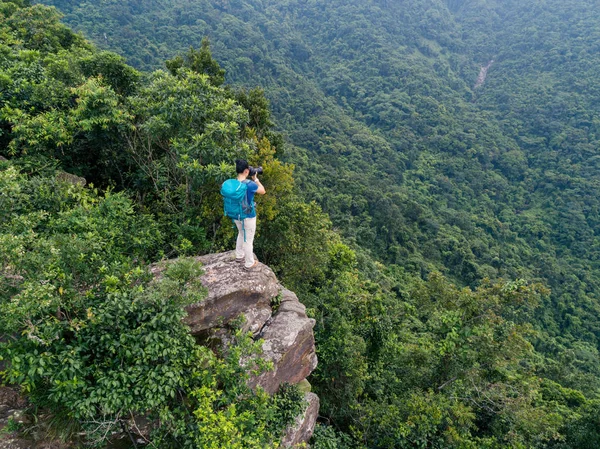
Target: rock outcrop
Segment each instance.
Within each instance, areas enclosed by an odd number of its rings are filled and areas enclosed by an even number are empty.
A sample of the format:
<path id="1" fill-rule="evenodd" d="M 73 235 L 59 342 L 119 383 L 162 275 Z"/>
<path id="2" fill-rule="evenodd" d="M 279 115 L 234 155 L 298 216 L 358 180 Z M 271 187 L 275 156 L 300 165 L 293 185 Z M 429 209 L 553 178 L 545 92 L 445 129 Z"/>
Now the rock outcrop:
<path id="1" fill-rule="evenodd" d="M 203 264 L 204 274 L 201 279 L 202 283 L 208 290 L 208 297 L 200 303 L 190 305 L 186 309 L 188 316 L 185 321 L 191 328 L 192 334 L 197 335 L 207 330 L 223 326 L 242 315 L 246 318 L 244 328 L 255 334 L 259 333 L 266 322 L 272 316 L 271 300 L 277 296 L 280 287 L 274 274 L 267 266 L 260 264 L 254 271 L 245 271 L 242 264 L 235 261 L 235 257 L 233 252 L 198 257 L 199 261 Z"/>
<path id="2" fill-rule="evenodd" d="M 292 384 L 296 384 L 303 380 L 315 369 L 317 362 L 314 337 L 312 330 L 316 321 L 307 317 L 304 305 L 300 303 L 295 294 L 282 287 L 280 291 L 281 300 L 278 310 L 264 327 L 260 335 L 264 339 L 263 348 L 265 358 L 273 363 L 274 369 L 264 373 L 252 381 L 252 385 L 259 385 L 266 391 L 271 394 L 275 392 L 281 383 L 286 382 Z"/>
<path id="3" fill-rule="evenodd" d="M 305 379 L 315 368 L 317 364 L 314 336 L 312 330 L 316 321 L 307 317 L 305 308 L 294 293 L 281 286 L 270 268 L 260 262 L 254 270 L 247 271 L 235 259 L 234 251 L 224 253 L 205 255 L 196 259 L 203 264 L 204 273 L 199 280 L 209 292 L 205 300 L 187 307 L 188 315 L 184 321 L 190 326 L 192 334 L 199 337 L 217 335 L 226 341 L 228 324 L 238 320 L 242 315 L 245 319 L 242 328 L 253 333 L 256 339 L 263 339 L 263 357 L 273 363 L 273 370 L 265 372 L 250 381 L 252 387 L 260 386 L 271 395 L 284 383 L 297 384 Z M 308 407 L 302 418 L 292 429 L 288 429 L 284 447 L 292 447 L 310 439 L 318 413 L 319 401 L 317 396 L 312 393 L 307 393 Z M 152 269 L 158 278 L 164 266 L 158 265 Z"/>
<path id="4" fill-rule="evenodd" d="M 59 172 L 56 177 L 59 180 L 70 183 L 74 185 L 84 186 L 87 184 L 87 180 L 85 178 L 72 174 L 65 172 Z"/>
<path id="5" fill-rule="evenodd" d="M 305 397 L 308 405 L 303 415 L 297 417 L 294 424 L 288 428 L 286 434 L 282 440 L 282 446 L 285 448 L 291 448 L 299 446 L 308 441 L 312 437 L 318 415 L 320 402 L 318 396 L 313 393 L 307 393 Z"/>
<path id="6" fill-rule="evenodd" d="M 475 84 L 473 88 L 473 89 L 477 89 L 483 86 L 485 82 L 487 75 L 488 71 L 493 64 L 495 60 L 490 60 L 487 65 L 480 68 L 480 72 L 478 76 Z"/>

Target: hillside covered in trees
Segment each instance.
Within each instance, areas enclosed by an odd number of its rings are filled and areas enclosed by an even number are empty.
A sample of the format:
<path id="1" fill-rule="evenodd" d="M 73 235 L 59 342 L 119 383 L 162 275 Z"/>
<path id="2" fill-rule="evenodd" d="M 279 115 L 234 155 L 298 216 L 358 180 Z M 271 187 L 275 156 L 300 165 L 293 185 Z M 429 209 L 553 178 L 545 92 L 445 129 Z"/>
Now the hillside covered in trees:
<path id="1" fill-rule="evenodd" d="M 123 329 L 149 318 L 138 305 L 148 304 L 165 315 L 157 335 L 184 335 L 176 309 L 201 293 L 187 290 L 196 267 L 186 266 L 174 273 L 171 294 L 153 291 L 144 274 L 149 263 L 165 258 L 217 251 L 231 246 L 232 229 L 222 217 L 217 185 L 232 174 L 231 160 L 241 156 L 265 167 L 264 182 L 270 192 L 258 208 L 261 221 L 257 253 L 306 304 L 315 320 L 319 365 L 311 380 L 322 401 L 323 426 L 316 431 L 314 448 L 352 448 L 590 448 L 599 446 L 600 343 L 598 257 L 598 101 L 596 65 L 600 14 L 591 2 L 441 1 L 146 1 L 108 1 L 93 4 L 73 1 L 47 1 L 65 14 L 64 19 L 96 44 L 127 56 L 103 51 L 62 25 L 55 9 L 19 1 L 2 1 L 0 153 L 9 160 L 2 163 L 2 280 L 0 306 L 5 381 L 22 385 L 36 405 L 44 407 L 90 442 L 104 443 L 85 426 L 102 415 L 117 426 L 123 413 L 153 411 L 166 424 L 155 437 L 160 447 L 211 447 L 201 436 L 219 434 L 218 417 L 237 429 L 241 447 L 267 447 L 275 442 L 289 400 L 269 401 L 231 387 L 236 360 L 190 349 L 190 339 L 164 340 L 173 356 L 149 358 L 137 369 L 148 376 L 125 378 L 107 360 L 130 361 L 135 331 L 114 357 L 114 349 L 90 356 L 99 334 L 116 335 L 108 323 L 123 310 L 129 310 Z M 61 184 L 61 170 L 85 177 L 94 187 Z M 491 63 L 484 84 L 474 88 L 481 67 Z M 154 371 L 176 373 L 157 387 Z M 108 378 L 117 394 L 105 396 Z M 195 370 L 199 364 L 211 368 L 201 376 Z M 141 387 L 139 396 L 129 395 L 133 384 Z M 252 351 L 240 336 L 240 351 Z M 214 447 L 232 447 L 214 440 Z"/>

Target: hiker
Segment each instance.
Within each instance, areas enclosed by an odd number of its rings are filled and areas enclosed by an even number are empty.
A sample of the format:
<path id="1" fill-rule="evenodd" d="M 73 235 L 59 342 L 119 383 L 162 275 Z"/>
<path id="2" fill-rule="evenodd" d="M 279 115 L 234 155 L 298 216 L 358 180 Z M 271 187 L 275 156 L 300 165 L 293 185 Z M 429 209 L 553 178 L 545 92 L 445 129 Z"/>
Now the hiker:
<path id="1" fill-rule="evenodd" d="M 264 195 L 266 191 L 264 187 L 258 179 L 258 175 L 263 173 L 262 167 L 252 168 L 246 160 L 239 159 L 235 161 L 236 167 L 237 178 L 225 181 L 221 189 L 221 193 L 224 198 L 224 211 L 226 216 L 232 218 L 238 230 L 235 254 L 237 262 L 244 263 L 245 270 L 250 270 L 258 264 L 258 261 L 254 259 L 253 248 L 253 242 L 256 229 L 256 214 L 254 198 L 255 194 Z M 246 179 L 250 176 L 252 180 Z"/>

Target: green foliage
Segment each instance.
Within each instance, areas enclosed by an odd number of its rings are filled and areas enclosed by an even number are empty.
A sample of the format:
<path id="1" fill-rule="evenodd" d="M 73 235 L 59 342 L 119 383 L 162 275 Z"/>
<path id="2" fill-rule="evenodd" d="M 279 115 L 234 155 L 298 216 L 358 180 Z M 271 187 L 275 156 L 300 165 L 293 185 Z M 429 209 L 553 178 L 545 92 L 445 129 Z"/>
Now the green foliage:
<path id="1" fill-rule="evenodd" d="M 296 197 L 286 195 L 278 206 L 277 214 L 268 222 L 263 225 L 260 234 L 256 240 L 256 251 L 261 260 L 266 263 L 280 274 L 290 288 L 298 291 L 302 291 L 312 284 L 323 282 L 325 275 L 324 266 L 327 262 L 327 250 L 332 241 L 339 239 L 331 230 L 330 222 L 315 203 L 306 204 Z"/>
<path id="2" fill-rule="evenodd" d="M 344 449 L 353 447 L 349 438 L 347 435 L 339 434 L 330 426 L 318 424 L 315 427 L 313 436 L 311 440 L 311 446 L 315 449 Z"/>
<path id="3" fill-rule="evenodd" d="M 60 24 L 55 9 L 1 1 L 0 48 L 0 152 L 13 160 L 1 163 L 0 238 L 2 348 L 9 360 L 6 376 L 28 388 L 34 402 L 49 407 L 58 421 L 102 445 L 105 432 L 127 423 L 132 412 L 159 420 L 151 439 L 159 447 L 273 447 L 286 423 L 300 410 L 298 391 L 286 389 L 273 398 L 246 388 L 247 375 L 263 367 L 256 356 L 261 344 L 242 334 L 218 355 L 192 342 L 180 320 L 182 305 L 202 299 L 192 258 L 168 266 L 160 283 L 150 281 L 145 267 L 165 255 L 189 255 L 231 247 L 235 232 L 222 216 L 218 184 L 233 173 L 231 161 L 240 156 L 263 168 L 268 195 L 259 200 L 258 256 L 301 296 L 314 320 L 319 364 L 312 380 L 330 427 L 318 427 L 314 446 L 349 448 L 576 448 L 597 445 L 598 343 L 596 175 L 597 111 L 593 52 L 598 16 L 591 2 L 440 1 L 304 2 L 116 2 L 85 3 L 57 0 L 67 20 L 94 37 L 99 46 L 121 49 L 138 68 L 168 68 L 142 75 L 113 53 L 99 51 Z M 53 173 L 57 167 L 85 177 L 102 191 L 61 183 Z M 480 64 L 496 58 L 483 88 L 472 88 Z M 224 86 L 223 64 L 229 79 L 249 87 L 260 83 L 266 90 Z M 292 144 L 284 148 L 282 136 L 272 132 L 275 121 Z M 221 63 L 211 56 L 207 34 Z M 550 285 L 551 294 L 534 281 Z"/>
<path id="4" fill-rule="evenodd" d="M 248 376 L 255 370 L 250 367 L 261 363 L 260 359 L 252 357 L 260 349 L 260 342 L 253 342 L 250 336 L 238 332 L 235 336 L 234 346 L 230 347 L 221 360 L 208 351 L 203 351 L 205 357 L 201 366 L 193 374 L 189 395 L 180 407 L 160 414 L 162 426 L 155 432 L 153 441 L 158 447 L 209 448 L 259 448 L 276 447 L 283 431 L 302 410 L 303 405 L 302 396 L 296 388 L 284 387 L 272 397 L 261 391 L 252 391 L 247 385 Z M 240 359 L 248 360 L 246 364 L 240 365 Z"/>
<path id="5" fill-rule="evenodd" d="M 0 434 L 5 433 L 17 432 L 22 429 L 23 425 L 17 420 L 13 417 L 10 417 L 7 422 L 5 427 L 0 431 Z"/>
<path id="6" fill-rule="evenodd" d="M 552 303 L 538 319 L 551 338 L 586 341 L 598 347 L 596 276 L 593 269 L 597 248 L 595 152 L 597 145 L 597 90 L 592 69 L 598 14 L 592 2 L 501 2 L 423 1 L 355 3 L 338 1 L 243 3 L 171 0 L 165 3 L 105 2 L 97 5 L 65 0 L 51 1 L 65 12 L 66 20 L 104 46 L 122 51 L 139 68 L 161 67 L 165 59 L 208 36 L 231 82 L 247 86 L 264 85 L 278 124 L 294 146 L 285 153 L 286 160 L 295 164 L 300 194 L 318 202 L 344 236 L 372 252 L 381 261 L 400 265 L 420 277 L 438 269 L 461 284 L 476 287 L 485 277 L 541 279 L 552 288 Z M 485 85 L 474 90 L 479 67 L 493 59 Z M 265 121 L 255 115 L 254 127 Z M 110 29 L 110 39 L 102 37 Z"/>
<path id="7" fill-rule="evenodd" d="M 59 22 L 59 15 L 54 9 L 36 5 L 35 7 L 10 10 L 10 15 L 2 24 L 3 32 L 11 37 L 2 41 L 1 81 L 3 86 L 0 102 L 1 152 L 6 156 L 26 156 L 35 161 L 36 169 L 58 160 L 66 170 L 81 175 L 100 185 L 105 185 L 108 177 L 122 181 L 125 162 L 121 144 L 122 132 L 130 126 L 131 117 L 124 109 L 120 95 L 132 92 L 140 74 L 125 64 L 122 58 L 110 53 L 96 53 L 90 45 Z M 36 35 L 20 34 L 23 26 L 28 30 L 35 30 Z"/>
<path id="8" fill-rule="evenodd" d="M 200 50 L 195 50 L 192 46 L 184 57 L 178 56 L 172 60 L 166 61 L 166 67 L 174 76 L 181 67 L 186 67 L 195 72 L 208 75 L 211 84 L 218 87 L 224 83 L 225 79 L 225 70 L 221 69 L 217 61 L 213 59 L 210 50 L 209 42 L 207 38 L 203 38 L 201 44 Z"/>
<path id="9" fill-rule="evenodd" d="M 276 412 L 271 419 L 271 424 L 274 429 L 284 429 L 294 422 L 295 418 L 301 414 L 304 410 L 303 409 L 306 405 L 304 398 L 304 394 L 297 385 L 282 384 L 274 399 L 277 408 Z"/>
<path id="10" fill-rule="evenodd" d="M 7 1 L 3 1 L 5 20 L 7 26 L 14 31 L 14 35 L 16 39 L 25 43 L 25 48 L 45 52 L 54 52 L 74 46 L 85 45 L 82 37 L 74 33 L 67 27 L 62 24 L 58 20 L 61 16 L 55 9 L 46 7 L 41 5 L 35 5 L 27 7 L 15 8 L 18 2 Z M 22 4 L 18 6 L 26 6 Z"/>
<path id="11" fill-rule="evenodd" d="M 592 401 L 580 409 L 580 415 L 567 426 L 566 431 L 566 437 L 564 441 L 556 444 L 554 447 L 563 449 L 591 449 L 600 445 L 600 427 L 598 421 L 597 411 L 600 404 L 596 401 Z"/>
<path id="12" fill-rule="evenodd" d="M 311 380 L 321 399 L 321 412 L 348 434 L 335 437 L 330 429 L 317 436 L 316 444 L 344 447 L 341 438 L 351 438 L 360 447 L 386 448 L 417 447 L 514 447 L 548 447 L 566 440 L 570 427 L 579 421 L 577 410 L 584 410 L 589 402 L 580 392 L 542 382 L 537 373 L 543 361 L 530 342 L 536 334 L 530 323 L 536 309 L 548 294 L 547 289 L 521 281 L 483 285 L 475 291 L 457 288 L 438 274 L 432 274 L 427 281 L 420 281 L 400 272 L 386 271 L 382 266 L 370 268 L 370 277 L 378 283 L 366 279 L 357 271 L 355 255 L 341 244 L 331 248 L 327 281 L 304 292 L 303 297 L 316 321 L 315 332 L 320 363 Z"/>

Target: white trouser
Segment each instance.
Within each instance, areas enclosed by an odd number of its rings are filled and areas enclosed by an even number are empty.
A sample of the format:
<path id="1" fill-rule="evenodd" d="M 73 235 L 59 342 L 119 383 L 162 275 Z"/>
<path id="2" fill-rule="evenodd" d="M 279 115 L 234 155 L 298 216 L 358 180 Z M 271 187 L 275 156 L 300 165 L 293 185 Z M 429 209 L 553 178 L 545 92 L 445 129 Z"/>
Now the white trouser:
<path id="1" fill-rule="evenodd" d="M 236 258 L 239 259 L 245 258 L 245 265 L 248 269 L 254 265 L 253 244 L 256 228 L 256 217 L 243 219 L 244 225 L 242 230 L 242 221 L 234 220 L 235 223 L 238 229 L 238 234 L 236 244 Z"/>

